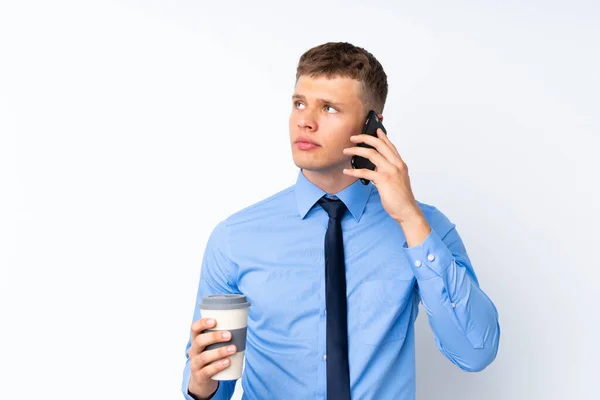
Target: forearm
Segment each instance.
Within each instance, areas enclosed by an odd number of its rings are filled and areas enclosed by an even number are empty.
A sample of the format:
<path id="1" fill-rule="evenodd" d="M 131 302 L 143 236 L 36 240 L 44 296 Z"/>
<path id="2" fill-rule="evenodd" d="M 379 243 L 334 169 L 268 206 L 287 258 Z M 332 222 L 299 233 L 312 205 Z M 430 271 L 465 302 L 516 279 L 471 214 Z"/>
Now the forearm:
<path id="1" fill-rule="evenodd" d="M 454 263 L 442 276 L 418 281 L 420 296 L 429 319 L 430 326 L 434 332 L 439 350 L 451 361 L 465 371 L 480 371 L 489 365 L 494 359 L 497 353 L 499 338 L 499 327 L 495 307 L 481 289 L 474 284 L 463 268 Z"/>
<path id="2" fill-rule="evenodd" d="M 429 318 L 430 325 L 436 337 L 436 343 L 441 352 L 450 360 L 465 371 L 479 371 L 491 363 L 496 356 L 500 334 L 497 313 L 495 306 L 479 286 L 475 279 L 470 276 L 466 267 L 459 262 L 468 263 L 467 254 L 454 256 L 435 231 L 431 231 L 419 245 L 404 248 L 416 278 L 420 296 Z M 451 231 L 447 241 L 456 249 L 464 249 L 456 231 Z"/>

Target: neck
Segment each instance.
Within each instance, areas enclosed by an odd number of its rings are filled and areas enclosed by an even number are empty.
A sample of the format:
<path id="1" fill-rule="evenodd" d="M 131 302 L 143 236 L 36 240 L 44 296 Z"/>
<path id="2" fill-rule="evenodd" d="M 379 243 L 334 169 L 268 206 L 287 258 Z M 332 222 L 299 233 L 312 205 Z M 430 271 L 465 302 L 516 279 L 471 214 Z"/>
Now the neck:
<path id="1" fill-rule="evenodd" d="M 334 194 L 339 192 L 356 182 L 358 179 L 354 177 L 343 174 L 341 171 L 329 171 L 325 172 L 313 171 L 302 169 L 303 175 L 313 184 L 329 194 Z"/>

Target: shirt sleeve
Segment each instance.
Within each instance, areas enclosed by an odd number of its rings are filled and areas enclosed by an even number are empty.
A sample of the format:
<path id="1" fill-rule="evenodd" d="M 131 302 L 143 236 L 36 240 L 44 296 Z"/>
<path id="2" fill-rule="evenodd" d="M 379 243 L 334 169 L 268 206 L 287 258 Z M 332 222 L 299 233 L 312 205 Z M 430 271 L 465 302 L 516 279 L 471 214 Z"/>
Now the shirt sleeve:
<path id="1" fill-rule="evenodd" d="M 437 208 L 429 206 L 425 213 L 432 230 L 425 240 L 419 245 L 408 248 L 405 242 L 403 247 L 417 281 L 417 289 L 432 328 L 438 348 L 444 356 L 463 370 L 473 372 L 483 370 L 495 359 L 498 349 L 500 332 L 497 309 L 491 300 L 481 289 L 461 238 L 453 224 Z"/>
<path id="2" fill-rule="evenodd" d="M 226 221 L 221 221 L 214 229 L 210 236 L 203 256 L 198 289 L 194 309 L 192 322 L 202 318 L 201 311 L 198 307 L 204 296 L 214 294 L 234 294 L 239 293 L 237 286 L 237 265 L 231 260 L 231 256 L 227 234 L 227 230 Z M 230 400 L 233 395 L 235 388 L 236 380 L 224 380 L 219 382 L 218 390 L 210 398 L 214 400 Z M 188 392 L 188 387 L 191 375 L 190 370 L 190 360 L 188 355 L 188 351 L 191 346 L 191 331 L 185 349 L 186 359 L 186 363 L 183 371 L 182 392 L 185 399 L 190 400 L 195 400 Z"/>

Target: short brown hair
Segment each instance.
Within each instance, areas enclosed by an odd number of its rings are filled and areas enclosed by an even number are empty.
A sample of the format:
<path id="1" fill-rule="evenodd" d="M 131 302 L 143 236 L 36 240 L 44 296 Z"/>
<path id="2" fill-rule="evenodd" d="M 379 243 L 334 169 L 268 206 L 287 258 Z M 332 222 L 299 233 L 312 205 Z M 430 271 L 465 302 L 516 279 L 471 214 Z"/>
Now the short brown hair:
<path id="1" fill-rule="evenodd" d="M 361 99 L 367 110 L 372 109 L 379 113 L 383 112 L 388 90 L 387 77 L 380 62 L 370 53 L 364 49 L 345 42 L 330 42 L 311 48 L 300 57 L 296 74 L 296 83 L 302 75 L 313 77 L 324 76 L 328 78 L 339 77 L 346 77 L 354 79 L 362 83 Z"/>

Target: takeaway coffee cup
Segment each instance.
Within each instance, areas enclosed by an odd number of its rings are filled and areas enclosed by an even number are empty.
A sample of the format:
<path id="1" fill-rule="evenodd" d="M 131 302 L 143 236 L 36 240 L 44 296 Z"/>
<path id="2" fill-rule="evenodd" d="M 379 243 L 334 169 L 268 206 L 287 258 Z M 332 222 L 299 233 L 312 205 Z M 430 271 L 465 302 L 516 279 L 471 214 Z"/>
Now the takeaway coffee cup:
<path id="1" fill-rule="evenodd" d="M 245 296 L 240 294 L 218 294 L 203 297 L 200 307 L 202 318 L 213 318 L 216 322 L 216 326 L 212 329 L 205 330 L 204 332 L 223 331 L 229 331 L 232 335 L 230 341 L 216 343 L 206 346 L 205 351 L 210 350 L 233 344 L 237 347 L 237 352 L 231 356 L 227 357 L 230 361 L 230 365 L 226 368 L 212 377 L 213 380 L 234 380 L 241 377 L 242 373 L 246 340 L 248 309 L 250 305 Z"/>

